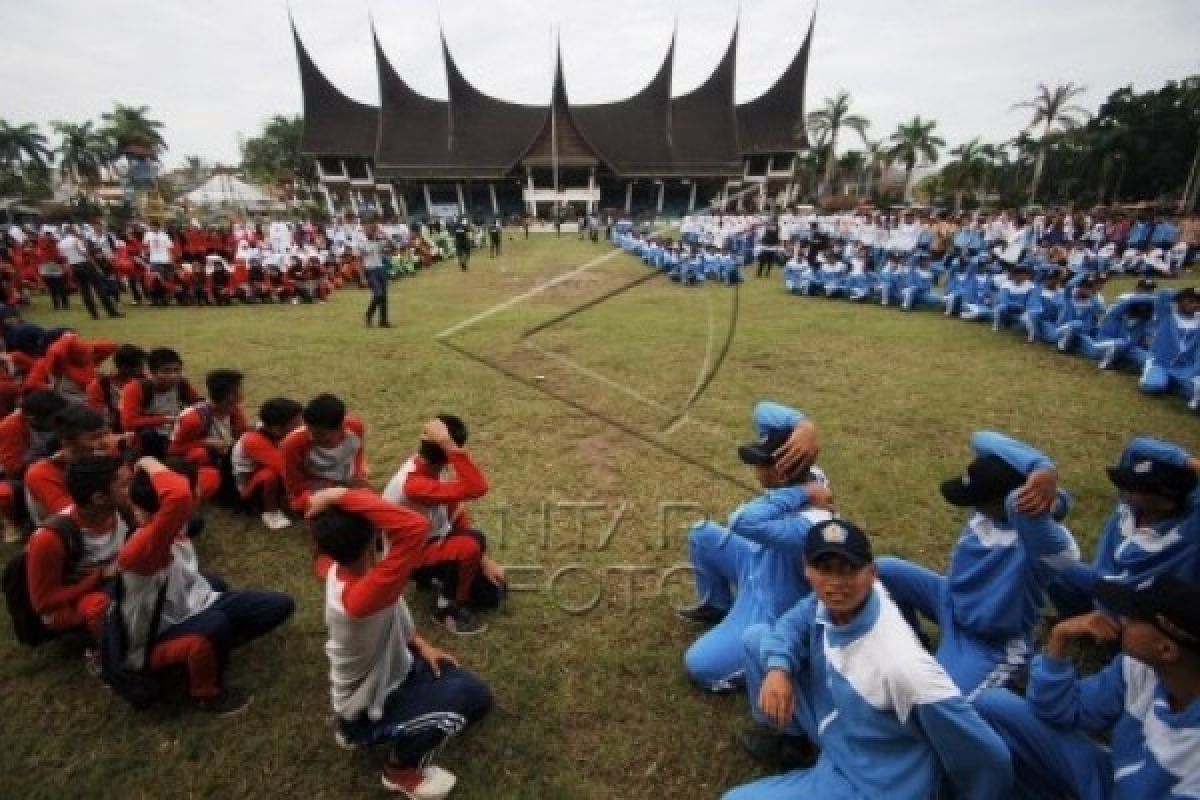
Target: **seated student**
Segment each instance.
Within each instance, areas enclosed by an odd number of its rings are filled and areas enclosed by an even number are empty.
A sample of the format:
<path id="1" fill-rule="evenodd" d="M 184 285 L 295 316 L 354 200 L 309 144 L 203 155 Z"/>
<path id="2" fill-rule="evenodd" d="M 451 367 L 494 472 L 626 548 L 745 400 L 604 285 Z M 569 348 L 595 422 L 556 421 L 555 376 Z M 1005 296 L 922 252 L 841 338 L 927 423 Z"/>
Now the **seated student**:
<path id="1" fill-rule="evenodd" d="M 757 623 L 772 623 L 811 590 L 802 575 L 800 554 L 811 526 L 831 517 L 832 494 L 820 469 L 813 466 L 819 452 L 815 426 L 799 412 L 774 403 L 760 401 L 752 414 L 759 441 L 739 448 L 739 458 L 753 468 L 764 493 L 731 513 L 727 528 L 706 520 L 692 526 L 688 539 L 690 559 L 695 571 L 697 606 L 680 612 L 685 619 L 713 626 L 688 649 L 684 657 L 687 674 L 700 687 L 713 692 L 733 690 L 744 682 L 740 640 L 746 628 Z M 786 447 L 806 449 L 806 458 L 785 470 L 778 465 L 777 452 Z"/>
<path id="2" fill-rule="evenodd" d="M 720 279 L 725 285 L 734 286 L 740 285 L 745 281 L 741 269 L 740 262 L 727 247 L 721 249 L 719 259 Z"/>
<path id="3" fill-rule="evenodd" d="M 280 530 L 291 526 L 291 521 L 280 508 L 285 495 L 283 455 L 279 447 L 281 440 L 301 425 L 302 405 L 287 398 L 271 398 L 260 407 L 259 422 L 255 428 L 242 434 L 234 446 L 230 457 L 232 473 L 239 496 L 246 506 L 260 510 L 262 521 L 269 530 Z"/>
<path id="4" fill-rule="evenodd" d="M 4 541 L 10 543 L 20 541 L 27 514 L 25 503 L 25 476 L 29 465 L 53 453 L 59 447 L 54 427 L 57 417 L 68 405 L 60 395 L 45 391 L 33 391 L 24 396 L 19 409 L 6 416 L 0 423 L 0 512 L 4 529 Z"/>
<path id="5" fill-rule="evenodd" d="M 487 627 L 473 612 L 479 608 L 496 606 L 505 583 L 504 569 L 486 554 L 486 539 L 471 523 L 465 504 L 485 496 L 488 490 L 487 479 L 465 449 L 468 431 L 462 420 L 454 415 L 440 415 L 424 424 L 418 453 L 405 462 L 388 483 L 383 493 L 384 499 L 411 508 L 429 519 L 431 527 L 428 539 L 421 554 L 423 575 L 436 579 L 439 585 L 435 620 L 453 633 L 466 635 L 484 631 Z"/>
<path id="6" fill-rule="evenodd" d="M 1144 393 L 1155 394 L 1173 391 L 1187 399 L 1189 407 L 1194 411 L 1200 411 L 1200 312 L 1200 292 L 1194 286 L 1178 290 L 1160 289 L 1156 299 L 1153 341 L 1150 357 L 1146 362 L 1138 386 Z"/>
<path id="7" fill-rule="evenodd" d="M 973 512 L 951 553 L 948 574 L 944 575 L 897 558 L 880 559 L 880 579 L 917 631 L 917 614 L 938 623 L 940 637 L 936 657 L 962 691 L 971 699 L 984 687 L 1007 685 L 1024 666 L 1048 586 L 1059 570 L 1078 562 L 1079 550 L 1069 531 L 1052 520 L 1048 512 L 1060 501 L 1054 464 L 1036 449 L 996 433 L 980 432 L 971 437 L 975 457 L 962 476 L 944 481 L 940 490 L 947 503 Z"/>
<path id="8" fill-rule="evenodd" d="M 848 268 L 841 252 L 835 250 L 831 257 L 826 262 L 821 269 L 820 280 L 825 297 L 839 297 L 845 295 L 845 284 Z"/>
<path id="9" fill-rule="evenodd" d="M 812 527 L 803 546 L 804 572 L 813 591 L 773 625 L 753 625 L 744 636 L 746 672 L 753 716 L 762 726 L 769 724 L 793 739 L 806 739 L 819 745 L 820 753 L 809 767 L 765 778 L 730 791 L 725 800 L 816 798 L 823 800 L 859 800 L 863 798 L 940 798 L 947 777 L 956 797 L 971 800 L 1007 797 L 1013 771 L 1003 743 L 968 703 L 941 666 L 924 649 L 877 577 L 870 541 L 860 528 L 843 520 L 827 520 Z M 779 737 L 763 730 L 742 735 L 743 746 L 760 758 L 775 751 Z"/>
<path id="10" fill-rule="evenodd" d="M 846 295 L 849 300 L 856 302 L 864 302 L 870 299 L 871 295 L 877 290 L 878 278 L 868 255 L 866 259 L 861 255 L 854 257 L 851 266 L 851 270 L 845 281 Z"/>
<path id="11" fill-rule="evenodd" d="M 185 458 L 200 467 L 219 467 L 237 440 L 248 429 L 242 407 L 244 375 L 239 371 L 228 369 L 216 369 L 206 375 L 207 400 L 202 400 L 179 413 L 168 446 L 168 455 Z"/>
<path id="12" fill-rule="evenodd" d="M 439 800 L 449 794 L 456 782 L 455 775 L 430 763 L 453 737 L 484 717 L 492 706 L 492 694 L 480 679 L 459 667 L 456 659 L 419 636 L 403 596 L 410 575 L 421 564 L 421 551 L 429 530 L 429 520 L 412 510 L 391 503 L 364 489 L 326 488 L 312 493 L 309 514 L 325 573 L 325 619 L 330 635 L 325 649 L 329 659 L 336 742 L 346 748 L 391 745 L 381 776 L 384 787 L 412 798 Z"/>
<path id="13" fill-rule="evenodd" d="M 1065 292 L 1062 286 L 1064 275 L 1060 269 L 1053 269 L 1046 273 L 1028 304 L 1028 309 L 1021 318 L 1028 342 L 1057 343 L 1059 319 L 1062 313 Z"/>
<path id="14" fill-rule="evenodd" d="M 194 504 L 188 476 L 174 472 L 152 457 L 140 458 L 128 494 L 141 523 L 121 549 L 117 559 L 124 595 L 122 610 L 131 641 L 127 657 L 129 665 L 143 664 L 148 626 L 161 587 L 166 586 L 158 635 L 149 654 L 149 667 L 155 671 L 177 666 L 186 667 L 189 695 L 198 709 L 227 716 L 246 709 L 253 697 L 225 683 L 224 675 L 231 650 L 262 636 L 282 624 L 294 612 L 294 600 L 284 593 L 256 590 L 226 591 L 216 589 L 210 579 L 199 571 L 197 554 L 185 531 Z"/>
<path id="15" fill-rule="evenodd" d="M 105 416 L 109 429 L 118 433 L 122 432 L 120 413 L 120 396 L 125 386 L 131 382 L 145 378 L 147 355 L 141 348 L 130 344 L 122 344 L 113 352 L 112 360 L 115 372 L 98 374 L 86 387 L 87 405 Z"/>
<path id="16" fill-rule="evenodd" d="M 994 321 L 994 308 L 1002 282 L 1006 280 L 999 262 L 989 254 L 981 259 L 979 266 L 974 273 L 972 281 L 966 291 L 966 295 L 960 305 L 960 319 L 971 321 Z"/>
<path id="17" fill-rule="evenodd" d="M 40 525 L 49 516 L 64 512 L 71 504 L 71 498 L 65 481 L 69 465 L 89 455 L 117 455 L 117 443 L 110 434 L 102 416 L 87 406 L 71 403 L 56 416 L 55 427 L 60 450 L 31 464 L 26 471 L 24 481 L 26 511 L 34 525 Z"/>
<path id="18" fill-rule="evenodd" d="M 36 362 L 26 378 L 25 385 L 27 390 L 44 389 L 56 392 L 69 402 L 86 403 L 86 387 L 96 378 L 96 367 L 117 350 L 115 344 L 105 341 L 84 339 L 74 332 L 66 332 L 47 348 L 46 355 Z"/>
<path id="19" fill-rule="evenodd" d="M 1149 358 L 1152 345 L 1152 331 L 1154 323 L 1155 292 L 1158 286 L 1153 280 L 1139 279 L 1134 292 L 1121 295 L 1101 320 L 1095 337 L 1090 341 L 1084 340 L 1084 350 L 1097 360 L 1099 369 L 1115 369 L 1124 362 L 1132 363 L 1141 369 Z"/>
<path id="20" fill-rule="evenodd" d="M 935 280 L 930 264 L 930 257 L 928 253 L 921 253 L 918 257 L 916 263 L 910 265 L 903 278 L 900 290 L 901 308 L 906 311 L 910 311 L 924 307 L 941 305 L 943 298 L 933 289 Z"/>
<path id="21" fill-rule="evenodd" d="M 1095 354 L 1086 351 L 1084 345 L 1091 342 L 1098 330 L 1100 321 L 1105 311 L 1104 301 L 1097 291 L 1097 285 L 1094 280 L 1086 279 L 1067 290 L 1058 321 L 1056 346 L 1059 351 L 1065 353 L 1082 348 L 1090 358 Z"/>
<path id="22" fill-rule="evenodd" d="M 792 256 L 783 267 L 783 278 L 785 289 L 792 294 L 807 294 L 808 283 L 812 280 L 813 271 L 808 261 L 806 248 L 796 248 Z"/>
<path id="23" fill-rule="evenodd" d="M 175 421 L 182 411 L 202 399 L 183 375 L 183 360 L 177 352 L 168 348 L 155 348 L 146 356 L 150 378 L 127 382 L 121 393 L 121 422 L 123 431 L 136 437 L 138 452 L 156 456 L 165 455 Z"/>
<path id="24" fill-rule="evenodd" d="M 1003 690 L 989 690 L 978 697 L 975 708 L 1003 739 L 1011 752 L 1018 792 L 1022 798 L 1112 798 L 1116 800 L 1181 800 L 1196 796 L 1195 788 L 1200 782 L 1200 597 L 1200 585 L 1165 576 L 1141 585 L 1100 582 L 1094 597 L 1105 610 L 1062 621 L 1051 630 L 1043 653 L 1034 659 L 1025 699 Z M 1070 646 L 1081 639 L 1120 645 L 1121 652 L 1101 671 L 1080 679 L 1069 657 Z"/>
<path id="25" fill-rule="evenodd" d="M 1060 614 L 1068 617 L 1091 609 L 1090 599 L 1096 580 L 1114 580 L 1133 586 L 1167 573 L 1188 582 L 1200 582 L 1200 495 L 1197 491 L 1200 460 L 1176 444 L 1139 436 L 1128 443 L 1116 465 L 1107 469 L 1109 479 L 1118 490 L 1118 502 L 1101 529 L 1092 564 L 1074 566 L 1057 577 L 1051 587 L 1051 596 Z"/>
<path id="26" fill-rule="evenodd" d="M 283 477 L 291 507 L 297 511 L 306 511 L 309 497 L 314 490 L 333 486 L 352 487 L 364 486 L 369 476 L 365 452 L 365 426 L 356 416 L 347 415 L 345 403 L 334 395 L 326 393 L 314 397 L 304 408 L 302 414 L 304 425 L 292 431 L 280 443 L 284 469 Z"/>
<path id="27" fill-rule="evenodd" d="M 1036 295 L 1037 288 L 1032 279 L 1029 265 L 1023 262 L 1014 265 L 1010 270 L 1008 277 L 1001 280 L 998 285 L 998 294 L 992 309 L 993 330 L 999 331 L 1008 327 L 1013 321 L 1020 320 L 1029 309 L 1032 300 Z"/>
<path id="28" fill-rule="evenodd" d="M 71 502 L 61 513 L 79 532 L 77 550 L 67 545 L 70 539 L 61 532 L 43 526 L 36 529 L 29 541 L 26 559 L 27 578 L 31 606 L 51 631 L 60 632 L 83 629 L 98 643 L 108 599 L 103 583 L 115 575 L 115 561 L 129 531 L 120 510 L 125 505 L 131 474 L 116 456 L 88 454 L 77 459 L 67 467 L 65 485 Z"/>
<path id="29" fill-rule="evenodd" d="M 903 269 L 899 253 L 893 250 L 888 253 L 886 262 L 880 271 L 878 285 L 881 305 L 888 306 L 899 297 L 899 292 Z"/>
<path id="30" fill-rule="evenodd" d="M 948 269 L 945 289 L 943 293 L 944 316 L 954 316 L 960 312 L 965 302 L 973 302 L 973 292 L 975 284 L 975 275 L 979 267 L 979 257 L 973 256 L 963 264 L 952 264 Z"/>

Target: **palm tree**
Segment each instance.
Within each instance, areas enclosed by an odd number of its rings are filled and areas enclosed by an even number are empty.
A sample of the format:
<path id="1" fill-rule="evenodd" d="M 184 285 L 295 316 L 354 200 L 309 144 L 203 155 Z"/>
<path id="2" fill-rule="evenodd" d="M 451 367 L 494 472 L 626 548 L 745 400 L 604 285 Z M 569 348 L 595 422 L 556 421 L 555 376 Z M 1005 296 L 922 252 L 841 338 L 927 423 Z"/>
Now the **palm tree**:
<path id="1" fill-rule="evenodd" d="M 940 148 L 945 146 L 945 141 L 940 137 L 933 135 L 933 131 L 937 124 L 935 120 L 922 120 L 918 114 L 909 122 L 899 124 L 896 131 L 889 137 L 892 144 L 889 153 L 892 159 L 903 163 L 905 167 L 905 200 L 911 200 L 911 177 L 916 164 L 923 159 L 929 164 L 937 163 Z"/>
<path id="2" fill-rule="evenodd" d="M 961 210 L 964 193 L 975 193 L 984 180 L 988 164 L 985 148 L 989 146 L 981 144 L 979 136 L 949 151 L 957 159 L 945 168 L 952 174 L 952 182 L 956 198 L 956 210 Z"/>
<path id="3" fill-rule="evenodd" d="M 808 148 L 798 152 L 793 162 L 793 183 L 796 188 L 795 197 L 809 198 L 810 181 L 820 172 L 822 160 L 827 150 L 827 135 L 825 131 L 818 132 L 810 139 Z"/>
<path id="4" fill-rule="evenodd" d="M 0 161 L 9 171 L 22 174 L 27 170 L 37 173 L 44 173 L 53 157 L 53 151 L 48 147 L 46 137 L 40 131 L 35 123 L 27 123 L 14 127 L 4 120 L 0 120 Z"/>
<path id="5" fill-rule="evenodd" d="M 867 162 L 866 184 L 863 193 L 870 197 L 874 189 L 877 181 L 881 185 L 883 172 L 890 166 L 890 158 L 887 146 L 883 140 L 866 140 L 865 145 L 865 155 Z"/>
<path id="6" fill-rule="evenodd" d="M 208 164 L 201 156 L 195 155 L 189 155 L 184 157 L 184 163 L 183 168 L 186 174 L 189 184 L 196 185 L 200 184 L 208 168 Z"/>
<path id="7" fill-rule="evenodd" d="M 861 192 L 863 180 L 863 174 L 866 168 L 867 160 L 862 150 L 849 150 L 837 162 L 838 168 L 843 175 L 853 177 L 844 181 L 843 190 L 852 186 L 856 195 Z"/>
<path id="8" fill-rule="evenodd" d="M 866 139 L 865 132 L 870 123 L 865 117 L 850 114 L 850 106 L 851 96 L 844 90 L 840 90 L 834 98 L 825 98 L 824 107 L 809 114 L 807 118 L 808 128 L 816 134 L 827 134 L 830 154 L 826 161 L 826 170 L 821 189 L 818 194 L 822 194 L 828 190 L 832 183 L 836 166 L 836 151 L 839 133 L 842 128 L 848 128 L 858 133 L 865 143 Z"/>
<path id="9" fill-rule="evenodd" d="M 1035 163 L 1029 198 L 1031 204 L 1035 202 L 1045 163 L 1052 134 L 1056 132 L 1073 130 L 1080 125 L 1080 119 L 1090 116 L 1090 112 L 1069 102 L 1086 91 L 1086 87 L 1069 82 L 1050 89 L 1044 84 L 1039 83 L 1037 96 L 1032 100 L 1014 104 L 1011 110 L 1026 108 L 1033 111 L 1033 117 L 1026 130 L 1042 125 L 1042 134 L 1039 141 L 1037 159 Z"/>
<path id="10" fill-rule="evenodd" d="M 103 169 L 115 159 L 111 140 L 93 127 L 93 122 L 89 121 L 79 124 L 61 121 L 52 121 L 51 126 L 59 136 L 60 144 L 56 151 L 59 158 L 59 170 L 62 177 L 80 185 L 96 184 L 100 179 Z"/>
<path id="11" fill-rule="evenodd" d="M 105 124 L 101 131 L 114 142 L 116 152 L 123 155 L 128 154 L 147 157 L 156 160 L 166 148 L 166 143 L 160 131 L 164 126 L 162 122 L 148 117 L 150 110 L 148 106 L 132 107 L 117 102 L 114 109 L 101 115 Z"/>

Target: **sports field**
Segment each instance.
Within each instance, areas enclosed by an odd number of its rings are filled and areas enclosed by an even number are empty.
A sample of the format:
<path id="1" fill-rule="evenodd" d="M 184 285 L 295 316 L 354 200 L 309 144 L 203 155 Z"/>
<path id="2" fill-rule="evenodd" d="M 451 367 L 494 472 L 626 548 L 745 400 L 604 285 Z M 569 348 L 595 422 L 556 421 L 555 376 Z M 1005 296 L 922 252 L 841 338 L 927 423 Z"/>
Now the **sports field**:
<path id="1" fill-rule="evenodd" d="M 365 291 L 344 288 L 326 306 L 131 310 L 126 320 L 91 322 L 79 311 L 51 318 L 43 298 L 30 318 L 44 324 L 75 324 L 87 336 L 178 348 L 194 382 L 215 366 L 245 370 L 249 408 L 278 393 L 303 400 L 320 391 L 336 391 L 365 422 L 373 480 L 379 487 L 416 445 L 422 421 L 441 410 L 460 414 L 472 429 L 469 446 L 490 477 L 492 491 L 473 511 L 516 589 L 483 636 L 455 640 L 428 624 L 429 597 L 418 595 L 411 602 L 423 631 L 490 682 L 498 703 L 488 720 L 448 749 L 441 761 L 459 776 L 458 798 L 557 798 L 712 797 L 755 774 L 755 766 L 734 747 L 733 733 L 749 721 L 743 696 L 705 697 L 684 679 L 680 657 L 697 631 L 671 612 L 687 598 L 685 527 L 706 513 L 720 519 L 751 494 L 752 473 L 737 463 L 735 445 L 752 437 L 748 416 L 754 401 L 768 397 L 802 409 L 817 422 L 840 512 L 874 534 L 876 553 L 896 553 L 942 568 L 962 520 L 939 496 L 936 484 L 965 466 L 970 432 L 990 427 L 1027 440 L 1051 455 L 1079 504 L 1069 523 L 1087 554 L 1114 497 L 1103 472 L 1132 434 L 1158 435 L 1200 452 L 1200 422 L 1179 400 L 1142 397 L 1131 375 L 1098 372 L 1094 364 L 977 324 L 785 294 L 778 275 L 741 287 L 680 288 L 604 244 L 517 234 L 499 260 L 477 254 L 467 274 L 448 263 L 392 286 L 392 331 L 364 327 Z M 271 534 L 252 519 L 212 512 L 199 548 L 203 564 L 234 583 L 286 590 L 297 598 L 298 612 L 282 630 L 234 654 L 230 679 L 257 696 L 249 712 L 225 721 L 201 716 L 174 702 L 137 715 L 84 672 L 79 643 L 57 642 L 33 652 L 16 646 L 6 621 L 0 624 L 0 797 L 363 797 L 380 795 L 377 766 L 368 755 L 336 749 L 329 721 L 322 587 L 310 576 L 308 537 L 301 526 Z"/>

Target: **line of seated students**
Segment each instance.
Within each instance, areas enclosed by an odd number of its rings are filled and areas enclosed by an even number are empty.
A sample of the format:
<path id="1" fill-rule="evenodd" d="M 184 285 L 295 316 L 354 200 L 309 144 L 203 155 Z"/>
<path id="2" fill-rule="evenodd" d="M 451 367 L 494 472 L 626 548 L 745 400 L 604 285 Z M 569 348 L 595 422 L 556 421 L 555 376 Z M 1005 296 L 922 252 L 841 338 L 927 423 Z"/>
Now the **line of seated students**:
<path id="1" fill-rule="evenodd" d="M 1019 330 L 1029 342 L 1049 343 L 1064 353 L 1077 353 L 1098 362 L 1099 369 L 1135 368 L 1140 374 L 1138 388 L 1149 394 L 1173 393 L 1183 398 L 1191 410 L 1200 412 L 1200 294 L 1195 287 L 1161 288 L 1150 278 L 1139 279 L 1132 292 L 1121 294 L 1110 307 L 1101 293 L 1109 274 L 1086 269 L 1073 271 L 1040 252 L 1008 264 L 993 252 L 958 252 L 936 261 L 923 249 L 906 253 L 887 251 L 880 262 L 873 251 L 853 243 L 827 242 L 822 246 L 798 246 L 783 270 L 784 289 L 796 295 L 838 297 L 857 302 L 875 302 L 907 311 L 940 308 L 946 316 L 988 323 L 996 330 Z"/>
<path id="2" fill-rule="evenodd" d="M 798 410 L 763 401 L 752 412 L 757 439 L 737 449 L 765 491 L 732 512 L 725 526 L 706 520 L 692 528 L 688 544 L 696 577 L 696 602 L 679 615 L 708 629 L 688 651 L 683 660 L 690 679 L 707 692 L 746 692 L 755 724 L 736 736 L 741 747 L 776 773 L 726 794 L 734 800 L 795 797 L 1134 798 L 1185 798 L 1200 779 L 1200 520 L 1200 459 L 1173 443 L 1142 437 L 1131 439 L 1107 474 L 1117 496 L 1087 561 L 1065 523 L 1075 504 L 1050 457 L 1026 443 L 992 431 L 973 435 L 969 463 L 937 488 L 943 500 L 964 512 L 964 523 L 944 574 L 896 557 L 876 557 L 866 531 L 837 515 L 830 482 L 816 465 L 822 450 L 817 424 Z M 1082 679 L 1070 659 L 1071 647 L 1083 639 L 1100 644 L 1091 651 L 1107 664 Z M 1036 654 L 1035 630 L 1049 605 L 1056 611 L 1042 654 Z M 940 639 L 931 654 L 922 620 L 937 626 Z"/>
<path id="3" fill-rule="evenodd" d="M 718 248 L 712 245 L 702 246 L 686 243 L 668 238 L 644 237 L 632 233 L 624 234 L 614 234 L 614 243 L 625 251 L 637 256 L 648 266 L 665 274 L 670 280 L 688 286 L 704 285 L 707 280 L 715 281 L 727 286 L 734 286 L 743 283 L 742 266 L 747 262 L 736 252 L 728 248 Z"/>

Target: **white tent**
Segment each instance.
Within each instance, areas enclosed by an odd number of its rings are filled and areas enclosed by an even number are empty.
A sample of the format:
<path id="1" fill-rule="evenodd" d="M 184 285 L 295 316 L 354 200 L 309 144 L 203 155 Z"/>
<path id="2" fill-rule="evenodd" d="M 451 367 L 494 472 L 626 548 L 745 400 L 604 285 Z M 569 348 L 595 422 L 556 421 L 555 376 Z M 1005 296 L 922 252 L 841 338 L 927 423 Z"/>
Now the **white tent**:
<path id="1" fill-rule="evenodd" d="M 246 182 L 236 176 L 228 174 L 215 174 L 200 186 L 184 195 L 186 202 L 193 207 L 245 209 L 255 211 L 263 211 L 275 208 L 280 204 L 262 188 Z"/>

